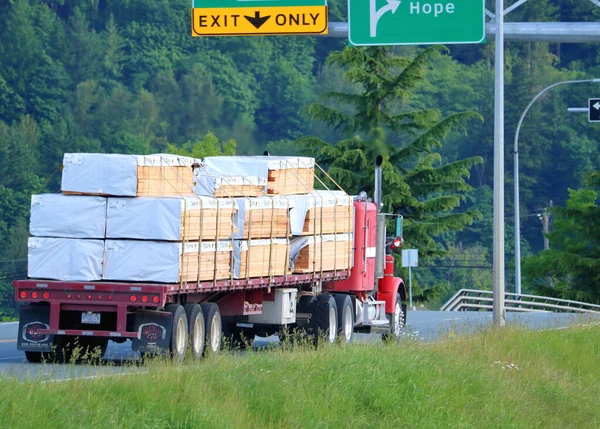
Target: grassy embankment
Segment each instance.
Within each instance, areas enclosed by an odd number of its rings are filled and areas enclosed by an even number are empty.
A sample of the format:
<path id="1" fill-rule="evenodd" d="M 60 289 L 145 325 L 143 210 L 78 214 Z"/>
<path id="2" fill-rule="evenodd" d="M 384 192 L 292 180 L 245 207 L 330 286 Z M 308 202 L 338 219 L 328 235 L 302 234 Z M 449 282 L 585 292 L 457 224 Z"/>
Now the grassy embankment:
<path id="1" fill-rule="evenodd" d="M 391 345 L 363 345 L 323 347 L 318 350 L 273 351 L 211 357 L 199 364 L 188 364 L 178 368 L 164 363 L 151 363 L 138 375 L 57 382 L 3 380 L 0 396 L 0 426 L 7 428 L 132 428 L 136 427 L 225 428 L 338 428 L 404 427 L 427 428 L 469 427 L 482 428 L 600 428 L 600 326 L 538 332 L 517 329 L 493 330 L 461 338 L 453 336 L 432 346 L 409 341 Z"/>

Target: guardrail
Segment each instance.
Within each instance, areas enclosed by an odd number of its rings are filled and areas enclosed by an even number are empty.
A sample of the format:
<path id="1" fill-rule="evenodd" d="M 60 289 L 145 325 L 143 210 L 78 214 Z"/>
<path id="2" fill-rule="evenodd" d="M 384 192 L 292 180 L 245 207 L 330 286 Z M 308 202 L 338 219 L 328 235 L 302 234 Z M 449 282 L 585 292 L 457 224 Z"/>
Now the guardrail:
<path id="1" fill-rule="evenodd" d="M 504 293 L 506 311 L 527 312 L 564 312 L 593 313 L 600 312 L 600 305 L 591 304 L 582 302 L 534 295 L 510 293 Z M 466 311 L 489 310 L 493 310 L 493 292 L 480 290 L 466 289 L 461 289 L 456 293 L 441 307 L 441 311 Z"/>

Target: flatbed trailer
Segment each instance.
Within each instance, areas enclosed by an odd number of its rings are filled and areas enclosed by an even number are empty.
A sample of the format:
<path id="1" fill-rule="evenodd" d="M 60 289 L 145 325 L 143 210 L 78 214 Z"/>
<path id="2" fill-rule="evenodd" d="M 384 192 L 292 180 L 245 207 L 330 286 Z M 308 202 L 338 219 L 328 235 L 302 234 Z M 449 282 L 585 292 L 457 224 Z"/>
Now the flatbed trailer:
<path id="1" fill-rule="evenodd" d="M 223 347 L 223 338 L 228 338 L 232 345 L 242 345 L 244 337 L 250 340 L 256 335 L 286 334 L 300 328 L 311 338 L 334 342 L 339 337 L 344 341 L 351 341 L 354 332 L 381 332 L 388 338 L 400 337 L 406 314 L 406 290 L 402 279 L 394 276 L 394 258 L 390 253 L 401 241 L 401 217 L 397 217 L 396 238 L 389 242 L 386 238 L 386 214 L 381 213 L 381 162 L 379 158 L 375 202 L 362 195 L 354 200 L 352 260 L 350 269 L 255 278 L 208 281 L 197 283 L 184 282 L 173 284 L 95 281 L 91 282 L 30 279 L 13 281 L 16 302 L 21 306 L 17 349 L 24 351 L 28 360 L 34 362 L 50 359 L 69 361 L 78 345 L 83 349 L 99 347 L 103 355 L 109 341 L 124 342 L 132 339 L 132 348 L 143 355 L 168 353 L 175 361 L 182 361 L 189 352 L 193 358 L 201 358 L 207 350 L 215 354 Z"/>

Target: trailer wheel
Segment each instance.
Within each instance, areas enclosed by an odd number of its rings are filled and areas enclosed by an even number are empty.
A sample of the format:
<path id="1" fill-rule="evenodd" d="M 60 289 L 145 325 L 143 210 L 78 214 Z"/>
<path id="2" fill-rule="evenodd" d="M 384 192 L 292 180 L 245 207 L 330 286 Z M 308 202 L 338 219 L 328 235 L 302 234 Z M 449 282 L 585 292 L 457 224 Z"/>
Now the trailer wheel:
<path id="1" fill-rule="evenodd" d="M 38 352 L 32 351 L 25 351 L 25 356 L 28 362 L 33 363 L 40 363 L 44 361 L 50 361 L 51 357 L 49 353 Z"/>
<path id="2" fill-rule="evenodd" d="M 402 303 L 401 298 L 399 294 L 396 295 L 396 301 L 394 309 L 394 313 L 390 314 L 386 314 L 386 316 L 390 322 L 390 332 L 382 335 L 382 341 L 388 342 L 400 338 L 404 329 L 405 323 L 405 314 Z"/>
<path id="3" fill-rule="evenodd" d="M 324 340 L 329 343 L 333 343 L 335 342 L 338 330 L 338 313 L 336 303 L 334 297 L 328 293 L 324 293 L 317 297 L 316 301 L 313 301 L 312 310 L 312 316 L 309 328 L 312 333 L 317 335 L 317 338 L 324 336 Z"/>
<path id="4" fill-rule="evenodd" d="M 354 310 L 352 304 L 352 300 L 350 296 L 346 294 L 336 294 L 334 297 L 337 309 L 338 319 L 337 324 L 338 322 L 339 335 L 342 342 L 346 343 L 351 341 L 354 330 Z"/>
<path id="5" fill-rule="evenodd" d="M 172 323 L 171 336 L 169 344 L 169 350 L 172 360 L 177 363 L 182 362 L 184 359 L 187 351 L 188 335 L 188 329 L 187 320 L 184 308 L 178 304 L 168 304 L 164 309 L 171 314 L 171 321 Z"/>
<path id="6" fill-rule="evenodd" d="M 187 317 L 188 329 L 192 357 L 199 360 L 203 355 L 206 337 L 205 322 L 202 308 L 197 304 L 190 304 L 184 304 L 184 309 Z"/>
<path id="7" fill-rule="evenodd" d="M 222 324 L 220 312 L 217 304 L 213 303 L 203 303 L 202 308 L 206 325 L 206 336 L 207 348 L 210 353 L 217 353 L 220 351 L 222 343 Z"/>

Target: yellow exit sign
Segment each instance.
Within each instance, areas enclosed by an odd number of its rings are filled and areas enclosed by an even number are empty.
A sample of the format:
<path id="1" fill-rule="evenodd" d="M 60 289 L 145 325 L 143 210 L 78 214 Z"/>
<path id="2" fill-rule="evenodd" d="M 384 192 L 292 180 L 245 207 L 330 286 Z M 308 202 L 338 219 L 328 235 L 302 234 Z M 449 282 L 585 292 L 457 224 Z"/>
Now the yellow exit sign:
<path id="1" fill-rule="evenodd" d="M 299 6 L 281 7 L 207 8 L 192 8 L 192 36 L 264 35 L 291 34 L 327 34 L 328 28 L 327 6 Z"/>

